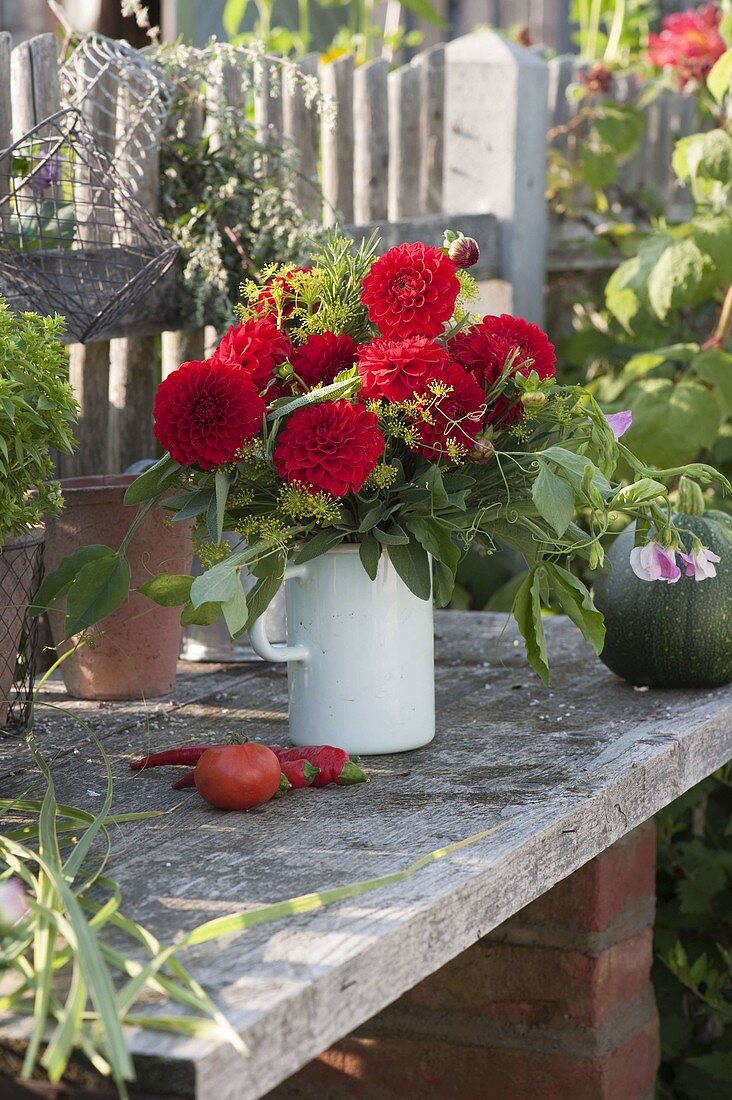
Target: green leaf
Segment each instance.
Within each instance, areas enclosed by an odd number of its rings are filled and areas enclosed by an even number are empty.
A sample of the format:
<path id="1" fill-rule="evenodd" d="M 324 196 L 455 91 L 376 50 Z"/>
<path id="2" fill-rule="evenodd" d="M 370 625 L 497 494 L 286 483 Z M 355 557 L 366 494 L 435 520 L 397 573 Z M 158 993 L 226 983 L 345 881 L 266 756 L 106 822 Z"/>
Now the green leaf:
<path id="1" fill-rule="evenodd" d="M 380 501 L 374 506 L 368 509 L 361 518 L 358 528 L 358 533 L 364 533 L 369 531 L 379 523 L 388 513 L 386 506 Z"/>
<path id="2" fill-rule="evenodd" d="M 455 571 L 442 561 L 437 559 L 433 559 L 433 574 L 434 596 L 435 602 L 437 607 L 446 607 L 451 601 L 455 587 Z"/>
<path id="3" fill-rule="evenodd" d="M 565 533 L 573 517 L 575 505 L 573 491 L 566 479 L 552 472 L 545 462 L 541 462 L 541 469 L 532 486 L 532 497 L 538 513 L 553 529 L 559 538 Z"/>
<path id="4" fill-rule="evenodd" d="M 104 558 L 112 558 L 116 556 L 114 551 L 109 547 L 95 544 L 81 547 L 63 559 L 57 569 L 46 576 L 37 592 L 30 610 L 31 614 L 35 616 L 42 614 L 59 598 L 64 595 L 82 568 L 90 562 Z"/>
<path id="5" fill-rule="evenodd" d="M 596 132 L 607 149 L 606 155 L 610 155 L 615 158 L 625 159 L 636 150 L 645 130 L 645 118 L 642 112 L 633 106 L 607 103 L 598 107 L 593 123 Z"/>
<path id="6" fill-rule="evenodd" d="M 280 556 L 278 560 L 278 569 L 260 578 L 247 595 L 247 601 L 249 609 L 246 628 L 250 629 L 255 620 L 266 612 L 282 585 L 285 568 L 285 556 Z"/>
<path id="7" fill-rule="evenodd" d="M 709 256 L 715 267 L 714 277 L 717 285 L 724 290 L 732 281 L 732 217 L 727 213 L 698 215 L 691 223 L 693 234 L 693 238 L 701 250 Z"/>
<path id="8" fill-rule="evenodd" d="M 687 1056 L 686 1061 L 702 1071 L 710 1077 L 728 1084 L 732 1081 L 732 1052 L 719 1050 L 708 1054 L 692 1056 Z"/>
<path id="9" fill-rule="evenodd" d="M 667 379 L 641 379 L 627 390 L 627 402 L 633 413 L 633 422 L 622 441 L 641 461 L 660 468 L 673 467 L 697 459 L 715 439 L 721 420 L 720 405 L 713 391 L 695 381 L 686 381 L 676 384 Z"/>
<path id="10" fill-rule="evenodd" d="M 132 505 L 142 503 L 159 495 L 162 491 L 166 483 L 172 481 L 173 477 L 181 468 L 180 464 L 168 454 L 166 455 L 135 479 L 128 487 L 124 495 L 124 505 Z"/>
<path id="11" fill-rule="evenodd" d="M 309 392 L 303 395 L 275 406 L 267 415 L 267 421 L 275 421 L 284 417 L 301 408 L 331 400 L 348 397 L 355 393 L 360 388 L 361 382 L 355 370 L 351 376 Z"/>
<path id="12" fill-rule="evenodd" d="M 562 471 L 563 476 L 568 480 L 576 493 L 585 491 L 589 471 L 592 486 L 604 497 L 612 492 L 612 488 L 608 480 L 589 458 L 558 446 L 552 446 L 545 449 L 541 454 L 543 460 L 549 459 L 558 465 Z"/>
<path id="13" fill-rule="evenodd" d="M 208 602 L 195 607 L 190 603 L 186 604 L 182 612 L 180 621 L 183 626 L 192 625 L 208 626 L 216 622 L 220 615 L 222 606 L 220 602 Z"/>
<path id="14" fill-rule="evenodd" d="M 549 683 L 549 671 L 547 653 L 546 637 L 542 620 L 540 590 L 540 573 L 544 567 L 542 562 L 529 572 L 516 593 L 513 605 L 513 615 L 525 642 L 527 658 L 531 666 L 545 684 Z"/>
<path id="15" fill-rule="evenodd" d="M 331 529 L 322 529 L 305 543 L 295 556 L 295 562 L 304 563 L 321 555 L 342 542 L 345 537 L 345 532 Z"/>
<path id="16" fill-rule="evenodd" d="M 623 369 L 623 376 L 631 378 L 642 377 L 650 371 L 668 361 L 677 362 L 687 362 L 698 352 L 699 344 L 687 343 L 689 344 L 677 344 L 658 348 L 653 351 L 640 353 L 631 357 L 626 363 Z"/>
<path id="17" fill-rule="evenodd" d="M 406 545 L 389 545 L 388 550 L 389 557 L 397 573 L 411 591 L 420 599 L 429 600 L 432 594 L 431 572 L 429 558 L 426 552 L 415 539 L 411 539 Z"/>
<path id="18" fill-rule="evenodd" d="M 222 603 L 221 609 L 230 634 L 234 638 L 245 629 L 249 618 L 247 598 L 241 579 L 237 575 L 237 585 L 236 594 L 230 599 Z M 270 578 L 262 578 L 260 583 L 264 585 Z"/>
<path id="19" fill-rule="evenodd" d="M 409 538 L 405 531 L 398 525 L 394 524 L 389 531 L 382 530 L 380 527 L 374 527 L 371 533 L 375 539 L 383 545 L 405 545 L 409 542 Z"/>
<path id="20" fill-rule="evenodd" d="M 580 147 L 579 154 L 579 160 L 583 177 L 588 187 L 595 191 L 600 191 L 612 184 L 617 179 L 619 168 L 618 162 L 604 152 L 600 153 L 593 150 L 590 146 L 585 144 Z"/>
<path id="21" fill-rule="evenodd" d="M 402 7 L 410 11 L 420 19 L 433 25 L 442 28 L 447 28 L 448 25 L 429 1 L 430 0 L 401 0 Z"/>
<path id="22" fill-rule="evenodd" d="M 191 587 L 190 598 L 193 605 L 198 607 L 207 602 L 218 602 L 223 603 L 236 598 L 239 583 L 238 570 L 241 566 L 240 560 L 231 557 L 215 565 L 200 576 L 195 578 Z"/>
<path id="23" fill-rule="evenodd" d="M 187 603 L 190 598 L 190 592 L 194 577 L 190 575 L 177 575 L 166 573 L 161 573 L 152 578 L 137 590 L 161 606 L 169 607 L 181 605 Z"/>
<path id="24" fill-rule="evenodd" d="M 129 594 L 130 568 L 126 559 L 115 554 L 110 557 L 101 557 L 86 564 L 78 573 L 67 593 L 67 611 L 65 623 L 65 637 L 69 638 L 99 622 L 118 608 Z"/>
<path id="25" fill-rule="evenodd" d="M 226 32 L 227 36 L 230 40 L 236 37 L 239 32 L 244 16 L 248 4 L 248 0 L 226 0 L 221 18 L 223 27 Z"/>
<path id="26" fill-rule="evenodd" d="M 707 269 L 704 255 L 692 239 L 671 242 L 658 259 L 650 274 L 648 281 L 648 294 L 651 307 L 661 320 L 665 320 L 670 310 L 681 305 L 690 304 L 694 299 Z"/>
<path id="27" fill-rule="evenodd" d="M 214 497 L 214 489 L 206 487 L 188 493 L 182 494 L 164 502 L 164 506 L 176 512 L 173 518 L 173 522 L 181 522 L 195 517 L 208 510 Z"/>
<path id="28" fill-rule="evenodd" d="M 215 528 L 215 542 L 220 543 L 222 538 L 226 505 L 228 498 L 231 481 L 229 475 L 224 471 L 216 469 L 215 478 L 216 521 Z"/>
<path id="29" fill-rule="evenodd" d="M 371 534 L 367 534 L 365 538 L 361 541 L 359 548 L 359 556 L 362 564 L 367 574 L 373 582 L 376 578 L 381 554 L 381 545 Z"/>
<path id="30" fill-rule="evenodd" d="M 454 577 L 460 558 L 460 550 L 451 537 L 451 530 L 448 524 L 437 518 L 410 517 L 405 524 L 421 545 L 432 557 L 446 566 L 451 572 Z"/>
<path id="31" fill-rule="evenodd" d="M 609 503 L 610 508 L 622 508 L 628 505 L 652 501 L 666 496 L 667 490 L 665 485 L 651 478 L 643 478 L 631 484 L 621 487 Z"/>
<path id="32" fill-rule="evenodd" d="M 631 331 L 631 323 L 640 309 L 640 301 L 634 286 L 636 276 L 639 269 L 639 257 L 633 257 L 618 266 L 608 280 L 605 291 L 605 300 L 607 309 L 617 320 L 626 331 Z"/>
<path id="33" fill-rule="evenodd" d="M 602 651 L 605 637 L 605 628 L 603 616 L 595 607 L 589 592 L 579 579 L 567 570 L 553 563 L 544 562 L 544 572 L 549 582 L 550 588 L 565 614 L 579 627 L 585 639 L 598 655 Z"/>
<path id="34" fill-rule="evenodd" d="M 431 464 L 427 469 L 425 479 L 427 486 L 430 491 L 433 508 L 437 510 L 447 508 L 451 505 L 448 494 L 445 488 L 442 473 L 439 466 L 435 464 Z"/>
<path id="35" fill-rule="evenodd" d="M 714 64 L 707 78 L 707 87 L 716 101 L 721 105 L 725 97 L 729 94 L 732 87 L 732 49 L 728 49 Z"/>
<path id="36" fill-rule="evenodd" d="M 694 358 L 691 364 L 691 371 L 694 376 L 710 382 L 718 391 L 725 407 L 727 415 L 732 415 L 732 354 L 719 349 L 711 348 L 701 352 Z"/>

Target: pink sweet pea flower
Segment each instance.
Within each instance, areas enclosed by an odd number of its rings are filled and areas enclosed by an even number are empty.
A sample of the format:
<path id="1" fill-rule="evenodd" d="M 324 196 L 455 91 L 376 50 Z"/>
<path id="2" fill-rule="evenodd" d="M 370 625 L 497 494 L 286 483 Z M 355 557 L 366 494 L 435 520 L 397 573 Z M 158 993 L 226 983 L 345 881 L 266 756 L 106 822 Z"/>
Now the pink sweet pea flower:
<path id="1" fill-rule="evenodd" d="M 670 584 L 678 581 L 682 574 L 676 562 L 676 553 L 674 549 L 663 547 L 660 543 L 652 541 L 641 547 L 633 547 L 630 556 L 630 562 L 632 570 L 639 579 L 646 581 L 655 581 L 659 580 Z"/>
<path id="2" fill-rule="evenodd" d="M 605 414 L 605 418 L 612 431 L 616 441 L 630 428 L 633 418 L 632 410 L 625 410 L 612 414 Z"/>
<path id="3" fill-rule="evenodd" d="M 721 560 L 719 556 L 707 548 L 699 547 L 690 554 L 680 552 L 679 556 L 685 565 L 685 576 L 694 577 L 697 582 L 707 579 L 716 577 L 715 564 Z"/>
<path id="4" fill-rule="evenodd" d="M 12 926 L 26 914 L 28 908 L 22 883 L 18 878 L 14 877 L 0 884 L 0 932 Z"/>

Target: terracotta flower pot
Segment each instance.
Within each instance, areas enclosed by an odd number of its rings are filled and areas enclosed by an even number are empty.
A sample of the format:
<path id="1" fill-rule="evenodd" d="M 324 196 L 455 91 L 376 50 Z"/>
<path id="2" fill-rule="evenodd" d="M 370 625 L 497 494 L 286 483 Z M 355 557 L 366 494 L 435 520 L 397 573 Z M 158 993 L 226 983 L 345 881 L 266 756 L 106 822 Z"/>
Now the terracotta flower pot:
<path id="1" fill-rule="evenodd" d="M 38 582 L 38 557 L 44 537 L 44 528 L 38 527 L 20 536 L 6 539 L 0 555 L 0 729 L 7 723 L 10 695 L 14 682 L 17 657 L 27 608 Z"/>
<path id="2" fill-rule="evenodd" d="M 77 698 L 117 700 L 149 698 L 170 693 L 174 682 L 181 635 L 180 607 L 165 608 L 132 591 L 124 603 L 90 632 L 91 640 L 60 666 L 68 693 Z M 125 489 L 135 478 L 133 474 L 74 478 L 60 482 L 65 503 L 63 513 L 47 522 L 45 563 L 47 573 L 53 571 L 64 558 L 79 547 L 93 543 L 118 548 L 137 510 L 122 503 Z M 154 508 L 143 520 L 126 552 L 132 575 L 131 588 L 137 588 L 157 572 L 190 573 L 193 554 L 190 523 L 166 524 L 166 513 Z M 61 602 L 48 612 L 55 645 L 62 644 L 65 608 Z"/>

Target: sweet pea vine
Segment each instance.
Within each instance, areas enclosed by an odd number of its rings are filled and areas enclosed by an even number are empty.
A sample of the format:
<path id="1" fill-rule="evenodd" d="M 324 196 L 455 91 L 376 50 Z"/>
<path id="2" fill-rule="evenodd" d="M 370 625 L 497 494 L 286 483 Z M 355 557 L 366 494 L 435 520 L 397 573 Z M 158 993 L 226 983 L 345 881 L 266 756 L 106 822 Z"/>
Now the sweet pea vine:
<path id="1" fill-rule="evenodd" d="M 671 580 L 681 542 L 672 522 L 666 487 L 684 473 L 706 485 L 716 474 L 707 465 L 651 471 L 619 439 L 630 421 L 624 412 L 609 421 L 583 387 L 557 384 L 555 348 L 541 328 L 519 317 L 473 316 L 467 306 L 475 287 L 462 262 L 477 255 L 477 243 L 452 232 L 441 248 L 419 242 L 401 244 L 380 254 L 377 237 L 356 244 L 335 232 L 308 265 L 270 268 L 263 283 L 247 283 L 240 315 L 209 360 L 183 364 L 159 386 L 154 409 L 156 435 L 167 454 L 128 489 L 128 503 L 168 509 L 173 522 L 195 519 L 195 543 L 206 569 L 200 577 L 159 575 L 141 591 L 165 605 L 181 604 L 184 623 L 210 623 L 222 613 L 233 637 L 244 631 L 262 614 L 281 584 L 288 561 L 305 562 L 343 543 L 358 545 L 361 564 L 373 580 L 383 553 L 412 593 L 445 606 L 452 595 L 458 563 L 474 542 L 489 554 L 506 544 L 522 555 L 530 568 L 513 604 L 530 662 L 543 679 L 549 677 L 541 605 L 549 600 L 574 620 L 597 652 L 602 648 L 605 627 L 586 587 L 568 568 L 572 558 L 602 564 L 602 537 L 621 514 L 636 520 L 640 539 L 636 557 L 648 578 Z M 112 610 L 126 593 L 123 548 L 84 548 L 103 562 L 69 558 L 45 583 L 37 601 L 42 606 L 63 592 L 78 610 L 75 588 L 94 590 L 95 620 Z M 684 566 L 700 578 L 714 567 L 707 551 L 693 547 Z M 635 475 L 631 485 L 612 482 L 620 458 Z M 69 633 L 90 626 L 77 612 L 67 626 Z M 241 576 L 247 570 L 256 580 L 246 595 Z"/>

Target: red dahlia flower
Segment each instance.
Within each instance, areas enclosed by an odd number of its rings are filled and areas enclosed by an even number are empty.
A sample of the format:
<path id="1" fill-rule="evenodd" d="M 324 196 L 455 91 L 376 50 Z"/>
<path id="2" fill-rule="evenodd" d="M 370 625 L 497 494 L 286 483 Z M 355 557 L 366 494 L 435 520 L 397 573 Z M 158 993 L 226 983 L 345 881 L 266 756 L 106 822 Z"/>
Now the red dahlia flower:
<path id="1" fill-rule="evenodd" d="M 234 364 L 214 359 L 184 363 L 159 384 L 154 403 L 154 427 L 156 438 L 175 460 L 185 466 L 195 466 L 205 471 L 234 460 L 243 444 L 257 435 L 261 429 L 265 406 L 251 377 Z"/>
<path id="2" fill-rule="evenodd" d="M 287 336 L 278 329 L 274 320 L 270 316 L 250 320 L 231 327 L 222 339 L 214 355 L 216 359 L 239 367 L 251 376 L 259 391 L 265 390 L 272 381 L 276 367 L 292 355 L 292 346 Z"/>
<path id="3" fill-rule="evenodd" d="M 262 288 L 252 308 L 261 315 L 272 314 L 276 317 L 278 309 L 272 290 L 276 286 L 282 293 L 281 301 L 282 315 L 283 319 L 287 319 L 292 313 L 295 303 L 295 294 L 291 275 L 298 273 L 311 273 L 312 267 L 292 267 L 289 272 L 274 277 Z"/>
<path id="4" fill-rule="evenodd" d="M 484 425 L 486 407 L 484 390 L 471 375 L 456 363 L 448 363 L 437 381 L 451 389 L 445 397 L 435 397 L 429 411 L 434 423 L 419 421 L 414 425 L 420 441 L 419 451 L 428 457 L 433 459 L 447 455 L 449 442 L 459 445 L 467 450 L 471 448 Z"/>
<path id="5" fill-rule="evenodd" d="M 499 316 L 487 316 L 477 325 L 453 338 L 448 345 L 452 359 L 469 371 L 488 389 L 497 381 L 509 357 L 519 351 L 514 361 L 513 373 L 528 375 L 533 369 L 541 378 L 552 377 L 556 371 L 556 360 L 555 349 L 544 332 L 536 325 L 511 315 L 504 314 Z"/>
<path id="6" fill-rule="evenodd" d="M 416 392 L 423 392 L 426 382 L 436 377 L 441 377 L 449 362 L 449 358 L 445 350 L 433 340 L 420 336 L 414 336 L 404 339 L 377 339 L 358 348 L 358 369 L 362 382 L 362 394 L 368 398 L 384 398 L 393 402 L 408 400 Z"/>
<path id="7" fill-rule="evenodd" d="M 332 382 L 337 374 L 352 367 L 356 358 L 357 345 L 349 335 L 336 335 L 330 331 L 325 333 L 310 335 L 303 344 L 296 348 L 290 360 L 296 375 L 305 383 L 306 388 L 310 389 L 319 383 L 328 384 Z"/>
<path id="8" fill-rule="evenodd" d="M 291 414 L 278 437 L 273 457 L 278 473 L 287 481 L 301 484 L 313 493 L 322 490 L 336 497 L 359 491 L 384 450 L 385 440 L 379 429 L 377 416 L 361 406 L 342 399 L 301 408 Z"/>
<path id="9" fill-rule="evenodd" d="M 668 15 L 663 19 L 661 33 L 649 35 L 648 59 L 654 65 L 675 70 L 677 84 L 682 88 L 691 81 L 704 82 L 714 64 L 727 48 L 719 30 L 722 14 L 719 8 L 712 2 L 697 8 Z"/>
<path id="10" fill-rule="evenodd" d="M 452 315 L 460 288 L 454 263 L 438 248 L 420 243 L 407 243 L 390 249 L 374 263 L 363 281 L 361 300 L 367 307 L 369 319 L 376 324 L 383 336 L 392 337 L 427 336 L 432 338 L 441 334 L 444 324 Z"/>

